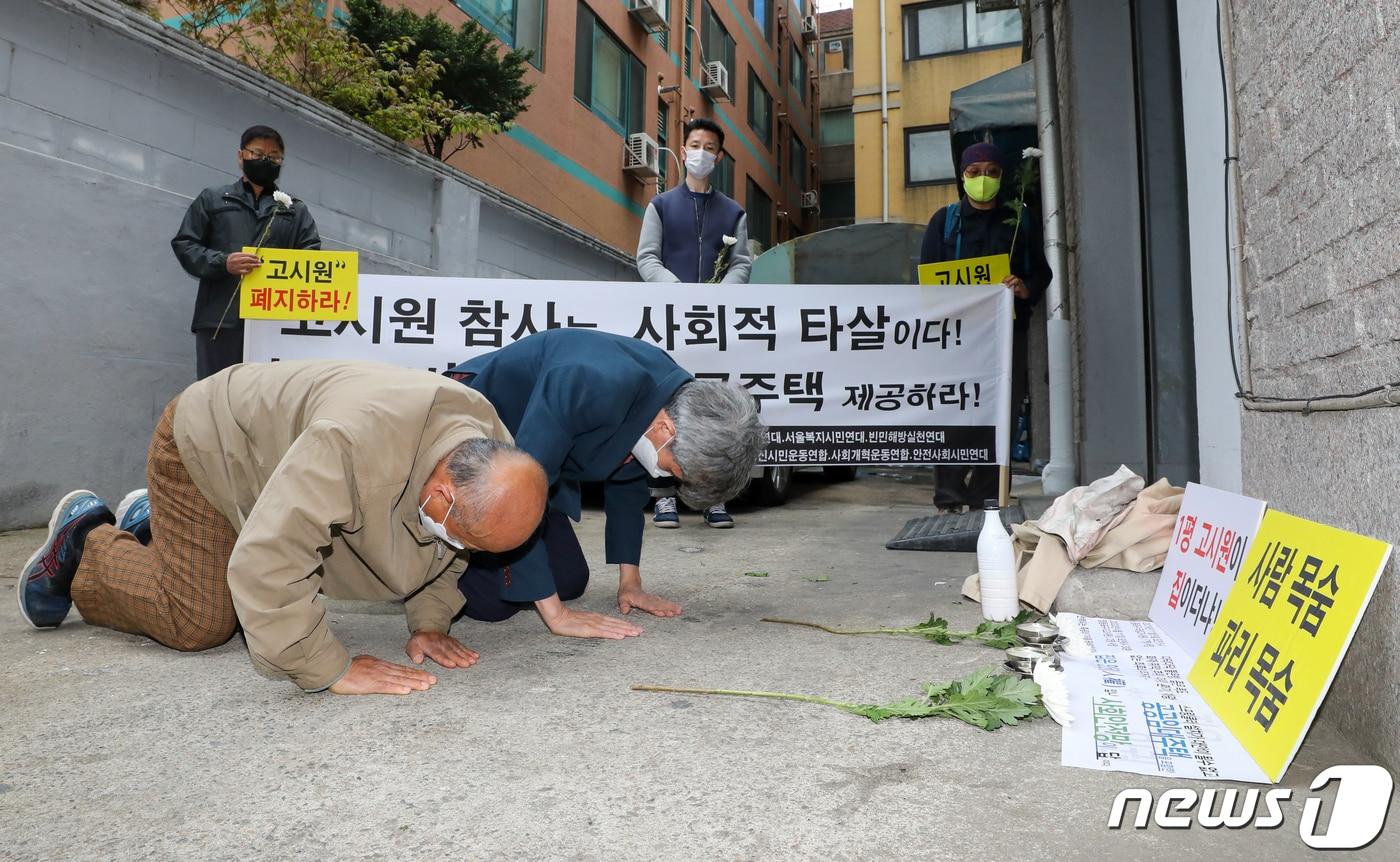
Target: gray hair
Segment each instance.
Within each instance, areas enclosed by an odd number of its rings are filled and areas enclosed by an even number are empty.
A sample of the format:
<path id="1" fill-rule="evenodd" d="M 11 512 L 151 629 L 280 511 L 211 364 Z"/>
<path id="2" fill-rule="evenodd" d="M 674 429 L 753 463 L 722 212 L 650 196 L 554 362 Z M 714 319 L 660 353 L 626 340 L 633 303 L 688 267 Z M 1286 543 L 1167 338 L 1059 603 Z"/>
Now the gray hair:
<path id="1" fill-rule="evenodd" d="M 746 487 L 751 471 L 766 445 L 765 430 L 752 395 L 739 385 L 711 381 L 694 381 L 681 386 L 666 408 L 677 429 L 671 448 L 683 476 L 679 494 L 689 507 L 703 508 L 733 499 Z"/>
<path id="2" fill-rule="evenodd" d="M 447 460 L 447 469 L 455 490 L 455 509 L 460 524 L 469 531 L 481 524 L 492 510 L 502 503 L 510 489 L 506 482 L 493 481 L 492 470 L 504 458 L 531 458 L 528 454 L 513 445 L 490 438 L 474 438 L 463 443 L 450 453 Z"/>

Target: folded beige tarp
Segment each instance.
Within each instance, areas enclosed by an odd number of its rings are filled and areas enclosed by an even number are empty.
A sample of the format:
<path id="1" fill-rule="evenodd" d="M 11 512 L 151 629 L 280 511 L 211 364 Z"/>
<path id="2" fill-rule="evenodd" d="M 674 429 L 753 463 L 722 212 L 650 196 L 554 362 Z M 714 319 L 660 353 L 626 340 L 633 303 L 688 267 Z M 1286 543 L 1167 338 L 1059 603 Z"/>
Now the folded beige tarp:
<path id="1" fill-rule="evenodd" d="M 1088 569 L 1104 566 L 1144 573 L 1162 568 L 1184 492 L 1163 479 L 1144 489 L 1145 481 L 1123 465 L 1115 474 L 1076 488 L 1058 498 L 1040 519 L 1012 526 L 1020 601 L 1043 612 L 1048 612 L 1065 580 L 1077 565 Z M 963 595 L 980 602 L 977 574 L 964 581 Z"/>

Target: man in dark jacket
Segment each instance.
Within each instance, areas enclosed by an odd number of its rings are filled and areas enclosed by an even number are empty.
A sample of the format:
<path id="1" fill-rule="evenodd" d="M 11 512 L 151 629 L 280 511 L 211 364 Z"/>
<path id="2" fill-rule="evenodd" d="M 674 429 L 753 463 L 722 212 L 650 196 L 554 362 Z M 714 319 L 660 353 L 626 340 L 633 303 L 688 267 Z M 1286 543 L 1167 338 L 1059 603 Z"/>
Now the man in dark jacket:
<path id="1" fill-rule="evenodd" d="M 196 337 L 197 379 L 203 379 L 243 360 L 242 322 L 235 304 L 241 278 L 261 263 L 256 255 L 241 252 L 244 246 L 303 249 L 320 249 L 320 236 L 305 204 L 280 192 L 276 184 L 284 158 L 284 141 L 278 131 L 266 126 L 254 126 L 242 133 L 238 155 L 242 177 L 235 183 L 207 188 L 193 200 L 171 245 L 184 271 L 200 280 L 191 329 Z"/>
<path id="2" fill-rule="evenodd" d="M 549 505 L 537 535 L 518 550 L 504 555 L 474 554 L 459 584 L 467 616 L 484 621 L 503 620 L 532 604 L 554 634 L 618 639 L 642 633 L 640 628 L 616 617 L 568 609 L 563 603 L 584 593 L 590 570 L 568 519 L 581 517 L 580 482 L 602 482 L 604 491 L 606 560 L 619 566 L 618 609 L 625 615 L 635 608 L 664 618 L 679 615 L 680 605 L 642 590 L 640 560 L 648 476 L 676 478 L 686 502 L 700 507 L 734 495 L 743 487 L 764 445 L 764 431 L 751 394 L 736 385 L 696 380 L 660 349 L 637 340 L 588 329 L 558 329 L 541 332 L 452 368 L 447 374 L 488 397 L 516 444 L 542 464 L 550 484 Z"/>
<path id="3" fill-rule="evenodd" d="M 937 211 L 930 220 L 923 239 L 920 263 L 932 263 L 1009 253 L 1011 274 L 1002 283 L 1014 293 L 1013 343 L 1011 369 L 1011 405 L 1013 418 L 1019 410 L 1027 388 L 1028 334 L 1033 308 L 1046 291 L 1052 275 L 1044 254 L 1038 218 L 1023 209 L 1017 226 L 1017 211 L 999 194 L 1005 159 L 993 143 L 977 143 L 965 149 L 960 160 L 961 176 L 965 194 L 959 201 Z M 935 468 L 935 504 L 943 511 L 960 511 L 963 506 L 980 506 L 984 500 L 999 496 L 999 468 L 992 466 L 947 466 Z"/>
<path id="4" fill-rule="evenodd" d="M 748 284 L 751 267 L 745 211 L 737 202 L 713 187 L 709 177 L 724 154 L 724 130 L 708 118 L 695 118 L 684 125 L 685 182 L 654 197 L 645 211 L 636 259 L 639 274 L 647 282 Z M 650 483 L 656 500 L 653 523 L 662 528 L 680 527 L 674 482 L 663 480 Z M 704 512 L 705 523 L 714 528 L 731 528 L 735 525 L 722 500 Z"/>

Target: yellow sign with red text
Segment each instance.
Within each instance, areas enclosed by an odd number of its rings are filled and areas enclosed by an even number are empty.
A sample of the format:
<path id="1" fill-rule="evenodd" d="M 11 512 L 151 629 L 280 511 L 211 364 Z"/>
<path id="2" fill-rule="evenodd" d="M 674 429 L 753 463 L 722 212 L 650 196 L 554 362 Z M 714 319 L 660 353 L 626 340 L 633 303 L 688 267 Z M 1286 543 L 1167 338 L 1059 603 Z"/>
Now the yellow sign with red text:
<path id="1" fill-rule="evenodd" d="M 1340 665 L 1392 550 L 1388 543 L 1272 510 L 1265 514 L 1231 590 L 1189 674 L 1189 681 L 1271 780 L 1278 782 L 1294 757 Z"/>
<path id="2" fill-rule="evenodd" d="M 262 263 L 244 276 L 240 286 L 240 317 L 246 319 L 340 321 L 358 320 L 358 254 L 353 252 L 244 247 L 243 252 L 257 254 Z"/>

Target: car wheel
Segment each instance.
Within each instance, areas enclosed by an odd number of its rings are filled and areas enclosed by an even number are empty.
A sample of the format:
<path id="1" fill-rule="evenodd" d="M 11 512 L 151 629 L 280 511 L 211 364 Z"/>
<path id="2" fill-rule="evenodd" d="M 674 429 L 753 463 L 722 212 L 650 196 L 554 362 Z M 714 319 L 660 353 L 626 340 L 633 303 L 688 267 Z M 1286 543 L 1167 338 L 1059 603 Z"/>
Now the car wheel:
<path id="1" fill-rule="evenodd" d="M 764 506 L 780 506 L 787 502 L 790 492 L 793 468 L 789 466 L 763 467 L 763 475 L 751 481 L 750 489 L 755 500 Z"/>

